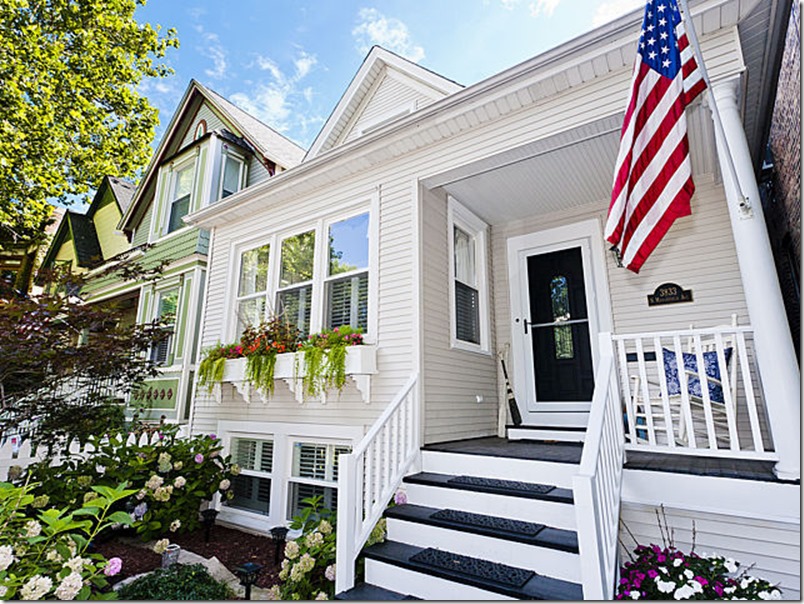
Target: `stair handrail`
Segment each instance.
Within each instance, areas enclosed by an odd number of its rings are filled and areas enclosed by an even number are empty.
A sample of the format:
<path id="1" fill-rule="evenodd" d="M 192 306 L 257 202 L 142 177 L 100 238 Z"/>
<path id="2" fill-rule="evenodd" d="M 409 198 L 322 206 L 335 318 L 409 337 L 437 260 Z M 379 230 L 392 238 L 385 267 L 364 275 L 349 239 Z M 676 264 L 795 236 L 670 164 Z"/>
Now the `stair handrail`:
<path id="1" fill-rule="evenodd" d="M 347 590 L 354 586 L 355 574 L 355 564 L 358 555 L 384 511 L 385 507 L 416 459 L 420 448 L 420 410 L 418 396 L 418 373 L 414 372 L 351 453 L 339 455 L 338 500 L 336 533 L 336 594 Z"/>
<path id="2" fill-rule="evenodd" d="M 595 378 L 595 385 L 586 435 L 579 471 L 573 478 L 573 492 L 581 567 L 581 576 L 585 599 L 604 600 L 613 599 L 618 569 L 618 536 L 625 443 L 619 390 L 614 363 L 614 351 L 611 332 L 599 333 L 600 362 Z"/>

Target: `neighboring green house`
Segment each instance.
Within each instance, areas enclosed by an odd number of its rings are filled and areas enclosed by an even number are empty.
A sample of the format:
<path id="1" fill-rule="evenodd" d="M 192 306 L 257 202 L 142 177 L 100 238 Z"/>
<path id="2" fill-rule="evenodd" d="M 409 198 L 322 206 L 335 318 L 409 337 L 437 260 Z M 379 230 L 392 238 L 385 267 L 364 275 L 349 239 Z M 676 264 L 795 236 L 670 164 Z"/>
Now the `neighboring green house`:
<path id="1" fill-rule="evenodd" d="M 145 408 L 147 417 L 182 422 L 188 415 L 197 353 L 197 334 L 201 318 L 206 278 L 209 231 L 185 225 L 182 217 L 300 163 L 304 150 L 196 81 L 191 81 L 153 157 L 133 195 L 112 228 L 110 221 L 104 228 L 125 233 L 127 244 L 122 254 L 107 256 L 95 219 L 98 242 L 105 263 L 84 273 L 89 280 L 81 295 L 89 302 L 113 300 L 127 303 L 140 324 L 164 317 L 174 330 L 170 338 L 153 347 L 150 357 L 163 368 L 160 377 L 150 381 L 130 399 L 130 408 Z M 145 269 L 166 263 L 157 281 L 147 283 L 127 281 L 106 273 L 110 262 L 118 262 L 124 258 L 135 260 Z"/>

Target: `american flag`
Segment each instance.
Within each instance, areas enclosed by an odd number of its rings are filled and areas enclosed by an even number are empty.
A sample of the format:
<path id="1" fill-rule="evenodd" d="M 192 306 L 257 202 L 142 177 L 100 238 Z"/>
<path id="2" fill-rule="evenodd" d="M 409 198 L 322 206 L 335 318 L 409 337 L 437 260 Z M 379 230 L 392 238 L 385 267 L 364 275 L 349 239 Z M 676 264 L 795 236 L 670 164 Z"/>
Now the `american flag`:
<path id="1" fill-rule="evenodd" d="M 648 0 L 632 80 L 632 89 L 624 120 L 605 235 L 606 239 L 619 249 L 624 266 L 637 273 L 675 220 L 690 214 L 690 199 L 695 190 L 690 165 L 685 107 L 707 87 L 689 43 L 676 0 Z"/>

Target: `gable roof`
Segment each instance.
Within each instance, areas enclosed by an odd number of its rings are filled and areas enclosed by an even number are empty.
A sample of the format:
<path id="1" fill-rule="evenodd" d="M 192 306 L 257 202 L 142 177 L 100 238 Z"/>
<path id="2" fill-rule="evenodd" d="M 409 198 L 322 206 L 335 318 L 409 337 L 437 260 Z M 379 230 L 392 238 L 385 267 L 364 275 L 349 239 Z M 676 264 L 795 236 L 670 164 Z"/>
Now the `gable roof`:
<path id="1" fill-rule="evenodd" d="M 424 86 L 434 101 L 462 90 L 463 86 L 379 46 L 373 46 L 305 156 L 306 161 L 334 147 L 350 125 L 373 91 L 374 86 L 390 68 Z"/>
<path id="2" fill-rule="evenodd" d="M 149 163 L 128 207 L 123 213 L 119 226 L 123 230 L 130 230 L 135 217 L 139 214 L 138 207 L 155 178 L 157 168 L 169 156 L 176 152 L 171 143 L 181 140 L 182 132 L 180 127 L 203 102 L 207 102 L 234 134 L 245 140 L 255 149 L 258 160 L 263 163 L 272 162 L 286 169 L 297 165 L 302 161 L 305 152 L 303 148 L 238 107 L 192 78 L 158 146 Z"/>
<path id="3" fill-rule="evenodd" d="M 133 197 L 136 191 L 136 185 L 126 180 L 115 177 L 106 177 L 106 180 L 120 209 L 121 213 L 125 213 L 128 208 Z"/>
<path id="4" fill-rule="evenodd" d="M 58 252 L 70 234 L 78 266 L 87 268 L 102 260 L 101 248 L 93 222 L 90 217 L 67 209 L 61 220 L 41 265 L 42 269 L 52 265 Z"/>

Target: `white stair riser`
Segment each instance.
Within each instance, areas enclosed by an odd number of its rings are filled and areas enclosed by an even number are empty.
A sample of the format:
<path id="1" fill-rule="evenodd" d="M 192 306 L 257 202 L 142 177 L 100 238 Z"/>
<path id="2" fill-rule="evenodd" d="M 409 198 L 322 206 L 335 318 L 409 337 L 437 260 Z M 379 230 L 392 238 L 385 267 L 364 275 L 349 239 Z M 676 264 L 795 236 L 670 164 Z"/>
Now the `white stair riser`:
<path id="1" fill-rule="evenodd" d="M 485 477 L 553 485 L 568 488 L 572 488 L 572 478 L 578 472 L 579 466 L 575 464 L 519 459 L 448 453 L 437 451 L 426 451 L 422 452 L 422 468 L 424 472 Z"/>
<path id="2" fill-rule="evenodd" d="M 570 504 L 470 491 L 426 485 L 408 483 L 405 488 L 409 503 L 441 509 L 449 508 L 476 513 L 545 524 L 557 528 L 572 530 L 576 529 L 575 508 Z"/>
<path id="3" fill-rule="evenodd" d="M 508 565 L 532 570 L 543 575 L 575 582 L 580 582 L 580 564 L 578 555 L 567 552 L 465 532 L 393 518 L 389 518 L 387 524 L 389 540 L 422 547 L 432 547 L 447 550 L 456 553 L 476 557 L 480 554 L 483 559 Z"/>
<path id="4" fill-rule="evenodd" d="M 513 598 L 437 577 L 403 568 L 372 559 L 366 559 L 366 581 L 371 584 L 376 585 L 404 594 L 409 594 L 427 600 L 512 600 Z"/>
<path id="5" fill-rule="evenodd" d="M 579 427 L 587 427 L 589 414 L 584 412 L 556 412 L 554 413 L 534 413 L 529 415 L 528 419 L 528 423 L 541 426 L 556 426 Z"/>
<path id="6" fill-rule="evenodd" d="M 549 440 L 565 442 L 583 442 L 585 437 L 585 432 L 579 431 L 549 430 L 551 429 L 532 429 L 510 428 L 506 431 L 508 440 Z"/>

